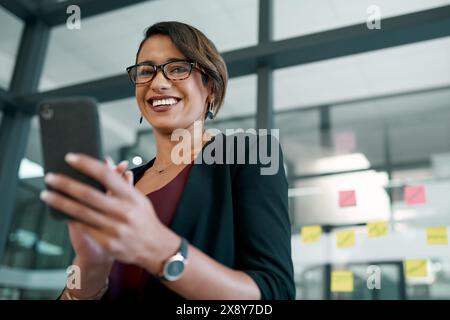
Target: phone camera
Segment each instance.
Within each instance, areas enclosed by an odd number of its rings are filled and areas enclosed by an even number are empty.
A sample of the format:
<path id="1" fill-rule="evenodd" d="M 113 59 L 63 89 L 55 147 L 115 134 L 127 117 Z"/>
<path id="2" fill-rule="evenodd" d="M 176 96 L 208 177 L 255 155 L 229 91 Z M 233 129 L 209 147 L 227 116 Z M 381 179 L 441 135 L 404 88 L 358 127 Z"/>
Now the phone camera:
<path id="1" fill-rule="evenodd" d="M 48 120 L 52 119 L 54 115 L 54 111 L 53 110 L 50 106 L 50 105 L 45 104 L 41 109 L 41 116 L 44 120 Z"/>

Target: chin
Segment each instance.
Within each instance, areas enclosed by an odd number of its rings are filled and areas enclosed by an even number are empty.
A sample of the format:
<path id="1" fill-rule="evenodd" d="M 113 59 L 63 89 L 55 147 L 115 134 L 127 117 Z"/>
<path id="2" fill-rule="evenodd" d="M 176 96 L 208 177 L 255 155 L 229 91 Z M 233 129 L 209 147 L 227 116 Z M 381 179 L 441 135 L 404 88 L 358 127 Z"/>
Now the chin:
<path id="1" fill-rule="evenodd" d="M 177 129 L 185 128 L 189 126 L 189 124 L 187 123 L 176 121 L 172 121 L 169 119 L 162 119 L 159 121 L 153 121 L 150 123 L 153 128 L 159 132 L 165 134 L 170 134 Z"/>

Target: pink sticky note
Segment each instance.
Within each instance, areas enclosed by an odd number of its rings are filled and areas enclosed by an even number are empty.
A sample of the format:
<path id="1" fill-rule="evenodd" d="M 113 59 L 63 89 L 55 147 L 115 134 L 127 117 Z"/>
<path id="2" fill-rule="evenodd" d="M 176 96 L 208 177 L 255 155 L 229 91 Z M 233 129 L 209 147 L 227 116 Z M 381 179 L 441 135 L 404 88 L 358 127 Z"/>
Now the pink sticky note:
<path id="1" fill-rule="evenodd" d="M 355 151 L 356 147 L 356 137 L 354 132 L 352 131 L 341 131 L 343 132 L 339 132 L 335 133 L 334 138 L 335 150 L 340 153 L 350 153 Z"/>
<path id="2" fill-rule="evenodd" d="M 404 189 L 404 197 L 406 204 L 411 205 L 421 204 L 425 204 L 426 203 L 426 199 L 425 188 L 422 184 L 421 186 L 405 186 Z"/>
<path id="3" fill-rule="evenodd" d="M 356 194 L 354 190 L 347 190 L 343 191 L 339 191 L 339 206 L 342 207 L 349 207 L 356 206 Z"/>

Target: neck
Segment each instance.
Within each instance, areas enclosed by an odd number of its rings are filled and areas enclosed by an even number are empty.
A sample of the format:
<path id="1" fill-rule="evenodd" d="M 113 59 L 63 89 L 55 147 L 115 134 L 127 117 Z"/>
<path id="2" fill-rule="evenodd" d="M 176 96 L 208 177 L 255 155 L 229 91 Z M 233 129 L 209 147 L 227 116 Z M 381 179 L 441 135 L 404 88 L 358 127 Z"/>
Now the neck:
<path id="1" fill-rule="evenodd" d="M 204 132 L 203 122 L 198 122 L 193 124 L 178 135 L 174 135 L 174 140 L 172 140 L 172 133 L 161 132 L 157 130 L 154 130 L 154 137 L 155 137 L 157 153 L 154 165 L 158 167 L 164 167 L 173 163 L 172 155 L 172 151 L 174 147 L 180 144 L 182 145 L 184 150 L 190 150 L 194 157 L 202 148 L 203 144 L 211 138 L 210 134 Z"/>

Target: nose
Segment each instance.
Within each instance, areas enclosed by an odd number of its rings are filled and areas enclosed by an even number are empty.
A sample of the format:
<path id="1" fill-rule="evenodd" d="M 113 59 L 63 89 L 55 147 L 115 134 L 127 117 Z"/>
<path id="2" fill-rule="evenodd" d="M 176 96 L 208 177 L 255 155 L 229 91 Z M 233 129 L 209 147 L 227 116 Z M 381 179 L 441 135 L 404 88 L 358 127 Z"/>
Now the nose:
<path id="1" fill-rule="evenodd" d="M 158 71 L 155 76 L 151 82 L 150 89 L 157 91 L 165 90 L 170 88 L 172 84 L 170 80 L 166 79 L 166 78 L 163 73 L 162 70 L 158 70 Z"/>

